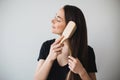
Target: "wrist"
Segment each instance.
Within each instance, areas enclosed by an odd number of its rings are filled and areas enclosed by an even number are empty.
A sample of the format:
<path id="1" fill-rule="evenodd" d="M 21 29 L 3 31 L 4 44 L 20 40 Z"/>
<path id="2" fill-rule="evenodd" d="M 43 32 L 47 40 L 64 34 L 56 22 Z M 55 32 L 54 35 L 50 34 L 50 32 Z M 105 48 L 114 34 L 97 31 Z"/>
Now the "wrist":
<path id="1" fill-rule="evenodd" d="M 55 61 L 48 56 L 46 60 L 51 63 L 53 63 Z"/>
<path id="2" fill-rule="evenodd" d="M 81 77 L 85 75 L 86 73 L 85 69 L 83 68 L 80 72 L 79 70 L 79 74 Z"/>
<path id="3" fill-rule="evenodd" d="M 81 79 L 86 80 L 91 80 L 91 79 L 85 69 L 83 68 L 84 69 L 79 72 L 79 77 L 80 75 Z"/>

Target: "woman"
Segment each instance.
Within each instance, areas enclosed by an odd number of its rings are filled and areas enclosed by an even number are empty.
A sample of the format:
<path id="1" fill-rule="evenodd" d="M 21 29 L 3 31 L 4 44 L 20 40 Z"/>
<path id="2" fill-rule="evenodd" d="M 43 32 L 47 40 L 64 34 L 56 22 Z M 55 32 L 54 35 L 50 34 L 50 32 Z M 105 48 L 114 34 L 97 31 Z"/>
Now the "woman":
<path id="1" fill-rule="evenodd" d="M 97 72 L 95 60 L 95 57 L 93 49 L 87 44 L 87 32 L 85 19 L 83 14 L 81 10 L 78 8 L 74 6 L 70 5 L 66 5 L 58 11 L 55 17 L 52 21 L 52 33 L 56 34 L 60 36 L 60 38 L 56 39 L 49 40 L 43 43 L 43 44 L 40 51 L 40 55 L 39 55 L 37 68 L 35 74 L 35 80 L 96 80 L 96 77 L 95 72 Z M 77 28 L 75 32 L 70 38 L 66 40 L 61 44 L 60 42 L 62 39 L 63 38 L 62 33 L 64 29 L 69 21 L 73 21 L 77 24 L 76 25 Z M 72 54 L 70 55 L 69 49 L 71 49 Z M 69 42 L 69 47 L 68 45 Z"/>

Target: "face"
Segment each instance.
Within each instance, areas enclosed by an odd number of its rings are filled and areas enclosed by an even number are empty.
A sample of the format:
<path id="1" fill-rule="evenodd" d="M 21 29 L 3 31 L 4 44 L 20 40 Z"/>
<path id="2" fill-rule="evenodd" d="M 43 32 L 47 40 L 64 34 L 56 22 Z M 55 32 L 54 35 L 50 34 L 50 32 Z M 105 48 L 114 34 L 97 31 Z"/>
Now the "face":
<path id="1" fill-rule="evenodd" d="M 52 21 L 52 33 L 56 34 L 61 35 L 66 25 L 64 11 L 62 7 L 57 13 L 54 19 L 52 19 L 51 23 Z"/>

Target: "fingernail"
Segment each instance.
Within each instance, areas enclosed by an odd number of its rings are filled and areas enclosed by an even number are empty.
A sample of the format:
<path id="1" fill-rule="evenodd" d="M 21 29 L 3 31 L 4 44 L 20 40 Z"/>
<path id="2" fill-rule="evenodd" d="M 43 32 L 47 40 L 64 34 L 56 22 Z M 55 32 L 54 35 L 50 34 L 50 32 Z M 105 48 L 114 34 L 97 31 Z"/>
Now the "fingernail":
<path id="1" fill-rule="evenodd" d="M 67 57 L 70 58 L 70 56 Z"/>

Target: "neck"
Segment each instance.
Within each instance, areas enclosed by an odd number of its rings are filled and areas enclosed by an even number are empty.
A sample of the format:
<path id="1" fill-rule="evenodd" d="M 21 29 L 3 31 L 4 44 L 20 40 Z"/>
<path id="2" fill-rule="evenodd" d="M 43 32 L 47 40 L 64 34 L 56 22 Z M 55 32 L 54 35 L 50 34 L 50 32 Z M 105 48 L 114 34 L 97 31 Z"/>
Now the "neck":
<path id="1" fill-rule="evenodd" d="M 63 66 L 67 64 L 68 60 L 68 56 L 70 55 L 68 43 L 68 40 L 64 41 L 63 45 L 64 43 L 64 45 L 62 49 L 62 53 L 61 54 L 57 56 L 57 58 L 59 65 Z"/>

